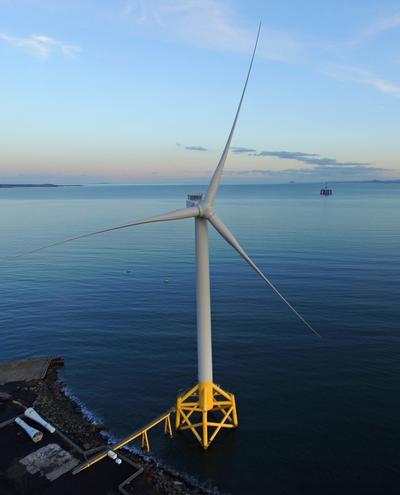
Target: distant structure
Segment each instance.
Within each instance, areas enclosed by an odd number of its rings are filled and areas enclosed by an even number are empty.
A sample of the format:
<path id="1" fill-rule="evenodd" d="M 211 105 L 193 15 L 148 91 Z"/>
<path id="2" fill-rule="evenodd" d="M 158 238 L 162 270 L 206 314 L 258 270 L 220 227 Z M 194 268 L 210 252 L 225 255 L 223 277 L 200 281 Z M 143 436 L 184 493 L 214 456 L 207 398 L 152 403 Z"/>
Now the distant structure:
<path id="1" fill-rule="evenodd" d="M 248 264 L 269 286 L 301 321 L 315 334 L 320 336 L 286 299 L 246 253 L 233 235 L 217 215 L 215 209 L 215 201 L 227 157 L 247 86 L 259 38 L 260 24 L 250 65 L 232 126 L 220 160 L 215 170 L 205 194 L 189 194 L 186 199 L 186 208 L 112 227 L 71 238 L 31 251 L 36 252 L 51 246 L 103 233 L 150 223 L 174 221 L 184 219 L 194 219 L 195 229 L 196 277 L 197 347 L 198 380 L 195 385 L 177 398 L 176 409 L 176 429 L 190 431 L 206 450 L 222 429 L 238 427 L 238 421 L 234 394 L 225 390 L 214 382 L 213 376 L 210 287 L 208 228 L 210 224 L 227 243 L 231 245 Z"/>
<path id="2" fill-rule="evenodd" d="M 333 192 L 331 188 L 330 189 L 326 183 L 325 185 L 320 191 L 320 195 L 324 196 L 328 196 L 332 195 L 332 191 Z"/>

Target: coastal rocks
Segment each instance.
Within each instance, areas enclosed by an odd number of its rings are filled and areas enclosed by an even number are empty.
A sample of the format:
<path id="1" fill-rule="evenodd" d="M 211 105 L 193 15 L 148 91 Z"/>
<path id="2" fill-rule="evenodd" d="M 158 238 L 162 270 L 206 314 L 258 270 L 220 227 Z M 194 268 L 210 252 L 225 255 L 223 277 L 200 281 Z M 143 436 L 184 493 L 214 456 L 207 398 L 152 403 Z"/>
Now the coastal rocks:
<path id="1" fill-rule="evenodd" d="M 13 397 L 9 394 L 5 392 L 0 392 L 0 402 L 5 401 L 11 400 L 12 398 Z"/>
<path id="2" fill-rule="evenodd" d="M 92 423 L 85 418 L 79 405 L 64 393 L 64 384 L 58 380 L 58 374 L 56 369 L 49 369 L 47 375 L 43 380 L 33 381 L 18 389 L 17 397 L 28 405 L 33 404 L 35 410 L 82 448 L 88 450 L 101 446 L 105 447 L 108 442 L 103 432 L 106 426 Z M 145 470 L 142 474 L 124 487 L 125 492 L 137 495 L 161 495 L 165 494 L 178 495 L 218 495 L 218 490 L 200 487 L 178 473 L 164 467 L 148 456 L 144 457 L 124 449 L 123 454 Z"/>
<path id="3" fill-rule="evenodd" d="M 104 427 L 104 425 L 95 425 L 88 422 L 83 418 L 79 406 L 65 395 L 63 391 L 63 385 L 58 379 L 56 370 L 50 370 L 47 379 L 39 381 L 36 386 L 36 392 L 37 396 L 34 405 L 35 409 L 47 419 L 51 423 L 58 428 L 75 442 L 88 448 L 84 450 L 87 450 L 101 445 L 105 442 L 99 433 Z"/>
<path id="4" fill-rule="evenodd" d="M 146 459 L 143 476 L 152 484 L 155 490 L 151 495 L 160 494 L 187 495 L 220 495 L 219 489 L 214 488 L 206 488 L 203 486 L 198 486 L 193 483 L 174 470 L 163 467 L 153 459 Z M 137 487 L 134 480 L 131 484 L 125 487 L 128 494 L 138 494 Z M 134 456 L 137 463 L 139 458 L 138 456 Z"/>

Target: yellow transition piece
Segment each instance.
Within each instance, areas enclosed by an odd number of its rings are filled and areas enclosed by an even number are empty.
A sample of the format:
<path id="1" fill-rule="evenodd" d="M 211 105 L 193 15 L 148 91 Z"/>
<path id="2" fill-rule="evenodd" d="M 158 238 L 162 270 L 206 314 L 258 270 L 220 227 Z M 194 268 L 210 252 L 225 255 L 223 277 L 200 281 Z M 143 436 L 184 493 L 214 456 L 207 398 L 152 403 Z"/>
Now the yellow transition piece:
<path id="1" fill-rule="evenodd" d="M 190 430 L 205 449 L 207 449 L 222 428 L 234 428 L 238 426 L 235 398 L 233 394 L 226 392 L 212 382 L 199 382 L 197 385 L 177 399 L 176 412 L 176 430 Z"/>

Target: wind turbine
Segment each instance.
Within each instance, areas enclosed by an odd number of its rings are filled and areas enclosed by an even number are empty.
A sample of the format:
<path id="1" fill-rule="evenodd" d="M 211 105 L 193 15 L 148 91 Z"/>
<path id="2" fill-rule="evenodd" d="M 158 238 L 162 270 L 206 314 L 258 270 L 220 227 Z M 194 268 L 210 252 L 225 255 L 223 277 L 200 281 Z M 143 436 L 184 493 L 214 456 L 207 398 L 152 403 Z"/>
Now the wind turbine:
<path id="1" fill-rule="evenodd" d="M 247 75 L 232 126 L 220 160 L 212 177 L 205 195 L 188 195 L 186 208 L 81 235 L 54 243 L 29 252 L 35 252 L 68 242 L 112 231 L 150 223 L 172 221 L 190 218 L 195 219 L 196 281 L 197 337 L 198 372 L 198 383 L 188 391 L 177 398 L 176 411 L 176 428 L 182 430 L 190 430 L 206 450 L 222 428 L 233 428 L 238 426 L 235 398 L 233 394 L 225 391 L 213 382 L 210 288 L 208 228 L 209 223 L 240 255 L 248 264 L 270 287 L 300 320 L 315 334 L 319 335 L 306 320 L 302 317 L 251 259 L 215 212 L 215 201 L 224 167 L 244 97 L 257 48 L 261 27 L 260 23 Z"/>

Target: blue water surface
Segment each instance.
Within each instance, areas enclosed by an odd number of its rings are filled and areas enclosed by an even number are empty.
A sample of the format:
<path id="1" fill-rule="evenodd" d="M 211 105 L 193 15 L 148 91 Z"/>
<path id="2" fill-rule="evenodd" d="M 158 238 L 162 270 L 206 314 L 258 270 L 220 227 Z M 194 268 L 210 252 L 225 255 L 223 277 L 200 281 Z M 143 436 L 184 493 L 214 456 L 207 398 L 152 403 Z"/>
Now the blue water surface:
<path id="1" fill-rule="evenodd" d="M 212 288 L 214 373 L 216 382 L 237 395 L 240 428 L 221 435 L 206 453 L 187 434 L 178 434 L 171 442 L 155 431 L 150 438 L 155 455 L 168 465 L 234 494 L 399 494 L 400 473 L 400 184 L 335 184 L 333 197 L 319 197 L 319 184 L 221 186 L 217 212 L 253 259 L 324 338 L 318 340 L 285 306 L 268 287 L 211 228 L 210 237 Z M 102 186 L 43 189 L 0 189 L 0 359 L 13 359 L 39 355 L 64 355 L 66 364 L 61 376 L 75 395 L 118 437 L 126 435 L 173 405 L 177 393 L 196 382 L 194 243 L 194 220 L 146 225 L 89 238 L 16 259 L 10 256 L 71 236 L 185 206 L 185 195 L 203 189 L 195 186 Z"/>

